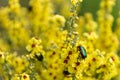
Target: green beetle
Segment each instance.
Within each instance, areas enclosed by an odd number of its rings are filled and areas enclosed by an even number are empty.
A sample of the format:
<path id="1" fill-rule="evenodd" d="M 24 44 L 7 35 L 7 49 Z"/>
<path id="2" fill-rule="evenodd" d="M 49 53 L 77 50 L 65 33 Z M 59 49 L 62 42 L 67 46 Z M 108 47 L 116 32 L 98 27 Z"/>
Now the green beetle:
<path id="1" fill-rule="evenodd" d="M 88 56 L 87 55 L 85 48 L 82 46 L 77 46 L 77 50 L 79 51 L 82 58 L 84 59 Z"/>

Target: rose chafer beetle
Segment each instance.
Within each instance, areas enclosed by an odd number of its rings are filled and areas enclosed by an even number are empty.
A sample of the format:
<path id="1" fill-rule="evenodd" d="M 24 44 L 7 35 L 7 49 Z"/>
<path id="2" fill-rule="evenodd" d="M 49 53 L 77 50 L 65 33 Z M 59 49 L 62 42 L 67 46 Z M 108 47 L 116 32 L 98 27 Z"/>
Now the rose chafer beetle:
<path id="1" fill-rule="evenodd" d="M 81 56 L 84 60 L 87 56 L 87 54 L 85 48 L 82 46 L 77 46 L 77 50 L 79 51 L 80 55 L 79 53 L 79 58 Z"/>

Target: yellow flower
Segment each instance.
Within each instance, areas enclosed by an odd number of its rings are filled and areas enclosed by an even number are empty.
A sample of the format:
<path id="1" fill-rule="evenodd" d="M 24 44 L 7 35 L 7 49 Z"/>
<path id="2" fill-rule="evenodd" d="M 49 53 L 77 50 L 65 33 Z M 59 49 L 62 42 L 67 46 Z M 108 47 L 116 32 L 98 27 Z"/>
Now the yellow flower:
<path id="1" fill-rule="evenodd" d="M 29 52 L 35 50 L 41 50 L 42 48 L 41 44 L 41 40 L 33 37 L 29 42 L 29 43 L 26 47 L 26 48 Z"/>
<path id="2" fill-rule="evenodd" d="M 17 73 L 21 73 L 24 69 L 25 71 L 25 69 L 28 65 L 28 63 L 26 59 L 21 57 L 17 57 L 13 60 L 12 65 Z"/>
<path id="3" fill-rule="evenodd" d="M 30 78 L 28 74 L 24 73 L 23 73 L 21 77 L 21 80 L 30 80 Z"/>
<path id="4" fill-rule="evenodd" d="M 88 33 L 84 33 L 83 35 L 89 39 L 87 40 L 93 40 L 98 38 L 98 34 L 97 36 L 96 32 L 92 32 Z"/>
<path id="5" fill-rule="evenodd" d="M 60 26 L 64 26 L 65 22 L 66 21 L 64 17 L 60 15 L 56 15 L 55 14 L 54 19 L 58 25 L 59 24 Z"/>

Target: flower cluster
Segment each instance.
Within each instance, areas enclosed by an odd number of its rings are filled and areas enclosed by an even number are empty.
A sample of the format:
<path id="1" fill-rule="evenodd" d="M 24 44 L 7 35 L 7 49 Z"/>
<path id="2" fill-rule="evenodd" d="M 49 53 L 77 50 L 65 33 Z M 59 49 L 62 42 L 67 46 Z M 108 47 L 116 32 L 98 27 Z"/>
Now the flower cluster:
<path id="1" fill-rule="evenodd" d="M 118 17 L 117 22 L 117 28 L 113 33 L 112 28 L 114 18 L 111 13 L 112 9 L 115 4 L 115 0 L 101 0 L 100 7 L 98 11 L 98 18 L 97 22 L 93 17 L 91 13 L 87 13 L 83 16 L 78 16 L 78 5 L 81 5 L 82 0 L 70 0 L 72 7 L 70 12 L 65 13 L 63 9 L 68 10 L 66 9 L 53 4 L 55 3 L 61 5 L 62 0 L 53 0 L 55 1 L 47 0 L 30 0 L 28 7 L 24 7 L 20 5 L 19 0 L 9 0 L 8 5 L 4 7 L 0 8 L 0 80 L 108 80 L 115 79 L 119 80 L 120 72 L 120 58 L 117 54 L 119 54 L 120 34 L 120 17 Z M 63 11 L 57 11 L 65 15 L 55 14 L 56 9 L 60 9 Z M 53 11 L 53 6 L 57 6 L 57 8 Z M 67 0 L 65 1 L 69 4 Z"/>

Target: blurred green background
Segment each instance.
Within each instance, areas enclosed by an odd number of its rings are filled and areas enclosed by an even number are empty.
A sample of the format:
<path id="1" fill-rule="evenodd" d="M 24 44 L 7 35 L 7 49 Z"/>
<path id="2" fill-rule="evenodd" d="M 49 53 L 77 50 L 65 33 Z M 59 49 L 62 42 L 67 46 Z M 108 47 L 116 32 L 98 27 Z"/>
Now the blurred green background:
<path id="1" fill-rule="evenodd" d="M 91 12 L 92 13 L 95 20 L 97 20 L 97 14 L 96 14 L 99 8 L 99 5 L 101 0 L 83 0 L 83 2 L 81 6 L 81 11 L 80 9 L 79 15 L 84 15 L 84 13 L 89 12 Z M 115 28 L 116 24 L 115 24 L 117 16 L 118 18 L 120 7 L 120 0 L 116 0 L 116 4 L 113 9 L 113 12 L 112 13 L 115 19 L 113 26 L 113 31 Z M 8 0 L 0 0 L 0 7 L 6 6 L 8 4 Z M 29 0 L 20 0 L 21 5 L 27 7 L 28 5 Z M 56 0 L 50 0 L 54 2 Z M 70 1 L 71 0 L 66 0 L 66 1 Z M 67 5 L 66 4 L 66 6 L 67 6 Z M 64 1 L 64 2 L 65 2 L 65 1 Z"/>
<path id="2" fill-rule="evenodd" d="M 101 0 L 83 0 L 83 2 L 81 6 L 81 12 L 80 10 L 79 15 L 83 15 L 84 13 L 89 12 L 93 13 L 94 18 L 96 18 L 97 14 L 96 16 L 96 13 L 99 8 L 99 5 Z M 118 15 L 118 13 L 120 9 L 120 0 L 116 0 L 116 5 L 113 9 L 113 13 L 112 13 L 116 18 Z M 0 7 L 5 6 L 7 5 L 8 1 L 9 0 L 0 0 Z M 27 8 L 29 0 L 20 0 L 20 2 L 22 6 L 26 6 Z M 54 1 L 56 0 L 52 0 Z"/>

